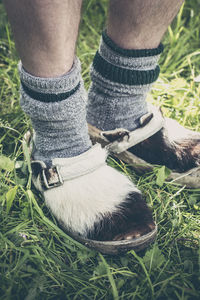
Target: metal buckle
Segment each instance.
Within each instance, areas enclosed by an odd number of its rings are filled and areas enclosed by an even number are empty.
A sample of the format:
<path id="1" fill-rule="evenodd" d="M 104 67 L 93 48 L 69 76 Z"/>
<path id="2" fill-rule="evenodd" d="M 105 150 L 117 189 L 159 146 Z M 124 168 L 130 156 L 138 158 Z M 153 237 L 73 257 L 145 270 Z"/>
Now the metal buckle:
<path id="1" fill-rule="evenodd" d="M 48 169 L 47 168 L 43 169 L 42 170 L 42 175 L 43 183 L 46 189 L 49 189 L 63 185 L 63 181 L 60 173 L 57 166 L 54 166 Z"/>

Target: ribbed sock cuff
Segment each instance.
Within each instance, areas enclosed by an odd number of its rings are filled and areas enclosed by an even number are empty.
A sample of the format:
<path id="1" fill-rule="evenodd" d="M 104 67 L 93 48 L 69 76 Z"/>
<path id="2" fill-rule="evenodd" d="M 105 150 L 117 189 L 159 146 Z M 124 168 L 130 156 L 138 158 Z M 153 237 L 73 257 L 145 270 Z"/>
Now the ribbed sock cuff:
<path id="1" fill-rule="evenodd" d="M 131 85 L 144 85 L 153 83 L 158 78 L 160 71 L 160 70 L 159 66 L 156 66 L 156 68 L 152 70 L 141 71 L 139 70 L 132 70 L 119 67 L 113 65 L 100 56 L 101 55 L 97 52 L 94 58 L 93 65 L 94 69 L 98 72 L 105 78 L 117 83 Z"/>
<path id="2" fill-rule="evenodd" d="M 152 49 L 130 50 L 123 49 L 116 45 L 107 35 L 105 30 L 102 35 L 102 38 L 99 50 L 97 52 L 94 58 L 93 65 L 94 70 L 99 73 L 102 77 L 111 81 L 115 83 L 126 85 L 135 86 L 148 85 L 156 81 L 159 75 L 160 69 L 158 65 L 159 54 L 163 51 L 163 47 L 161 43 L 158 48 Z"/>
<path id="3" fill-rule="evenodd" d="M 84 87 L 83 81 L 81 75 L 81 65 L 79 59 L 76 57 L 73 64 L 72 69 L 64 75 L 59 77 L 53 78 L 43 78 L 34 76 L 25 71 L 20 61 L 18 66 L 21 82 L 21 97 L 20 104 L 23 109 L 32 119 L 45 120 L 49 121 L 64 120 L 69 117 L 70 111 L 73 115 L 78 113 L 77 112 L 79 106 L 80 111 L 84 111 L 86 104 L 86 93 Z"/>
<path id="4" fill-rule="evenodd" d="M 18 68 L 22 85 L 22 86 L 28 93 L 32 93 L 31 97 L 36 100 L 47 102 L 51 102 L 61 101 L 62 99 L 66 99 L 63 94 L 72 93 L 70 92 L 77 88 L 80 83 L 81 77 L 80 73 L 81 71 L 81 65 L 79 60 L 76 56 L 71 70 L 64 75 L 59 77 L 53 78 L 47 78 L 37 77 L 30 74 L 24 69 L 21 62 L 19 63 Z M 51 99 L 49 95 L 53 95 L 57 96 Z M 44 95 L 45 93 L 45 97 L 43 97 Z"/>

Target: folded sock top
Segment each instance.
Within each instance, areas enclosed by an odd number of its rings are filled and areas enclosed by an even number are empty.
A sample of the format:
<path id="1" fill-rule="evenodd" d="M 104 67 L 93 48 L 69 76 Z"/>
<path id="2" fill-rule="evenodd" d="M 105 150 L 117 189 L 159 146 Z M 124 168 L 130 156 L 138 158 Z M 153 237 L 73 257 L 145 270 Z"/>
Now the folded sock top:
<path id="1" fill-rule="evenodd" d="M 147 56 L 143 57 L 143 56 L 140 57 L 124 56 L 117 52 L 116 52 L 112 49 L 105 43 L 103 38 L 101 38 L 100 45 L 98 53 L 102 57 L 108 62 L 116 66 L 132 70 L 150 70 L 155 69 L 158 63 L 159 57 L 160 59 L 160 54 L 156 54 L 155 56 Z M 124 50 L 126 49 L 121 49 Z"/>
<path id="2" fill-rule="evenodd" d="M 39 93 L 52 94 L 65 93 L 70 91 L 76 88 L 78 85 L 80 81 L 81 77 L 80 73 L 81 69 L 81 65 L 79 59 L 75 57 L 73 65 L 71 69 L 68 73 L 58 77 L 54 78 L 45 78 L 34 76 L 26 72 L 23 67 L 21 62 L 19 62 L 18 69 L 19 71 L 22 84 L 33 91 L 35 91 Z"/>
<path id="3" fill-rule="evenodd" d="M 141 70 L 127 69 L 120 66 L 120 67 L 116 66 L 102 58 L 100 54 L 97 52 L 94 58 L 93 65 L 94 69 L 100 73 L 103 77 L 117 83 L 125 84 L 130 85 L 142 85 L 149 84 L 155 82 L 159 75 L 160 71 L 160 69 L 158 65 L 154 69 L 146 70 Z"/>
<path id="4" fill-rule="evenodd" d="M 159 75 L 160 69 L 158 63 L 160 53 L 164 50 L 161 43 L 157 48 L 151 49 L 132 50 L 128 49 L 122 49 L 112 41 L 104 31 L 102 35 L 100 46 L 94 58 L 93 64 L 91 68 L 91 77 L 94 85 L 98 88 L 104 87 L 105 94 L 119 96 L 122 92 L 125 94 L 138 94 L 146 92 L 150 89 L 152 83 L 155 82 Z"/>

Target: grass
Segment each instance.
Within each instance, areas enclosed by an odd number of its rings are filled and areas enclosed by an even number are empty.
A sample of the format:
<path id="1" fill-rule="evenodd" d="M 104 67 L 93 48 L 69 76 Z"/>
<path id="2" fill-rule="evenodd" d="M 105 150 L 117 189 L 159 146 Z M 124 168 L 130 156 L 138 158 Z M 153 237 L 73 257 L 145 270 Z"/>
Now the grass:
<path id="1" fill-rule="evenodd" d="M 19 107 L 19 78 L 17 72 L 17 63 L 18 59 L 14 46 L 12 35 L 0 1 L 0 32 L 1 36 L 0 45 L 0 299 L 23 299 L 27 300 L 40 299 L 159 299 L 176 299 L 183 300 L 200 298 L 200 190 L 189 190 L 171 183 L 159 181 L 157 167 L 153 172 L 140 177 L 127 166 L 109 158 L 109 163 L 129 175 L 131 179 L 135 181 L 144 194 L 149 205 L 153 207 L 154 215 L 159 227 L 159 231 L 156 242 L 145 251 L 137 254 L 133 251 L 118 257 L 105 256 L 87 249 L 70 238 L 60 229 L 56 221 L 46 207 L 42 199 L 30 185 L 30 167 L 29 156 L 25 148 L 23 152 L 21 141 L 24 134 L 30 126 L 30 122 Z M 165 50 L 160 61 L 161 73 L 159 78 L 147 100 L 162 106 L 166 116 L 175 118 L 182 124 L 189 128 L 200 131 L 200 84 L 194 80 L 200 73 L 200 17 L 198 12 L 199 1 L 190 0 L 186 3 L 168 31 L 164 40 Z M 77 51 L 82 62 L 83 74 L 86 87 L 89 87 L 89 67 L 99 42 L 100 34 L 105 24 L 106 6 L 106 1 L 93 1 L 85 1 L 84 8 L 85 13 L 82 21 Z"/>

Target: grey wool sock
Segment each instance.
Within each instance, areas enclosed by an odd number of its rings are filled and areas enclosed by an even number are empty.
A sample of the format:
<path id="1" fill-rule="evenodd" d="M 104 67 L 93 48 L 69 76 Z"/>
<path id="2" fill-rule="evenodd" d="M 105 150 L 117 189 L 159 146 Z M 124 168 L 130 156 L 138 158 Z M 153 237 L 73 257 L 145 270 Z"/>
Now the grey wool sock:
<path id="1" fill-rule="evenodd" d="M 122 49 L 115 44 L 104 31 L 103 33 L 99 49 L 95 55 L 91 69 L 91 78 L 92 82 L 90 87 L 88 96 L 87 119 L 88 123 L 102 130 L 113 130 L 117 128 L 124 128 L 129 130 L 133 130 L 139 126 L 139 118 L 147 112 L 146 96 L 150 89 L 152 84 L 158 77 L 160 69 L 159 70 L 158 62 L 160 54 L 163 50 L 162 43 L 157 48 L 153 49 L 131 50 Z"/>
<path id="2" fill-rule="evenodd" d="M 30 118 L 35 132 L 34 142 L 35 144 L 35 149 L 33 155 L 35 160 L 41 160 L 47 162 L 51 161 L 54 158 L 61 158 L 77 156 L 90 148 L 91 144 L 88 133 L 88 129 L 86 121 L 86 94 L 80 72 L 81 70 L 80 61 L 76 57 L 73 66 L 71 70 L 63 76 L 55 78 L 42 78 L 33 76 L 25 71 L 21 63 L 19 63 L 19 70 L 21 81 L 21 96 L 20 103 L 22 108 Z"/>

